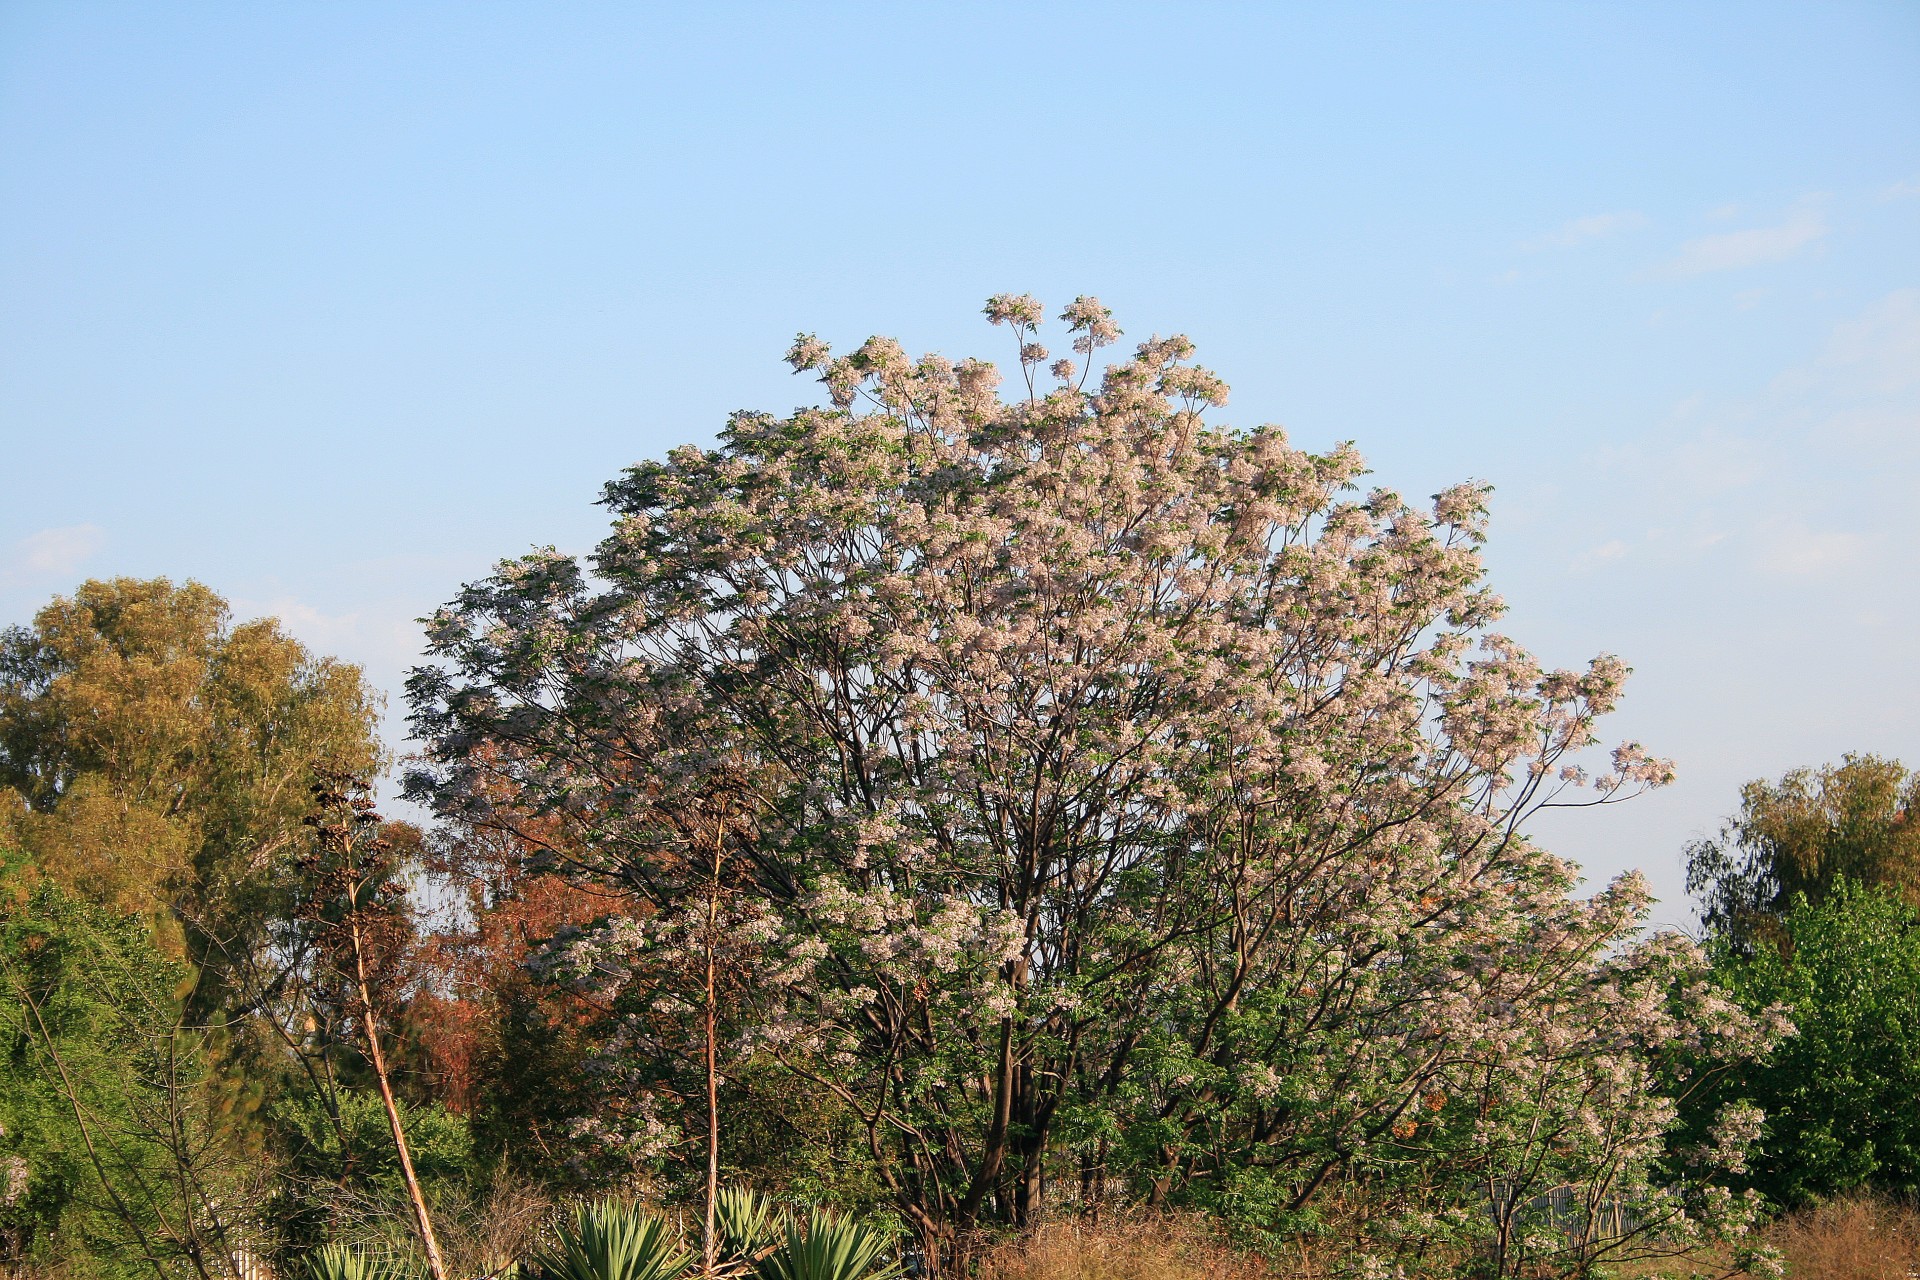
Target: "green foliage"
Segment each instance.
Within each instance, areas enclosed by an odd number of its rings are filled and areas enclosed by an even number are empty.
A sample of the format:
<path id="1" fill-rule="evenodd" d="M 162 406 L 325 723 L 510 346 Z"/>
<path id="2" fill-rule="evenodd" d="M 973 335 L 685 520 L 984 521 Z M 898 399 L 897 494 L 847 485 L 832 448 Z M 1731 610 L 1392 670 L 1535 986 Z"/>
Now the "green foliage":
<path id="1" fill-rule="evenodd" d="M 366 1251 L 338 1244 L 329 1244 L 313 1251 L 307 1260 L 307 1270 L 312 1280 L 402 1280 L 411 1274 L 411 1269 L 401 1261 Z"/>
<path id="2" fill-rule="evenodd" d="M 1713 1119 L 1730 1103 L 1750 1102 L 1766 1112 L 1765 1133 L 1745 1180 L 1777 1203 L 1796 1207 L 1861 1186 L 1908 1196 L 1920 1191 L 1920 1004 L 1920 913 L 1887 890 L 1857 886 L 1840 878 L 1821 902 L 1799 897 L 1780 919 L 1777 938 L 1744 951 L 1724 944 L 1717 955 L 1717 979 L 1752 1011 L 1780 1004 L 1799 1030 L 1768 1058 L 1719 1077 L 1689 1101 L 1684 1141 L 1710 1142 Z"/>
<path id="3" fill-rule="evenodd" d="M 750 1187 L 730 1186 L 720 1190 L 715 1202 L 715 1218 L 721 1258 L 725 1261 L 740 1264 L 753 1264 L 775 1248 L 787 1225 L 784 1214 L 774 1202 Z"/>
<path id="4" fill-rule="evenodd" d="M 1909 774 L 1898 760 L 1849 753 L 1840 765 L 1790 771 L 1777 782 L 1754 780 L 1742 788 L 1740 812 L 1726 821 L 1717 837 L 1695 841 L 1687 847 L 1689 891 L 1703 897 L 1703 919 L 1711 932 L 1742 942 L 1751 935 L 1767 936 L 1798 895 L 1818 904 L 1841 878 L 1859 884 L 1883 886 L 1920 906 L 1920 782 L 1920 773 Z"/>
<path id="5" fill-rule="evenodd" d="M 0 786 L 23 804 L 12 823 L 38 874 L 59 881 L 87 899 L 124 912 L 167 907 L 179 918 L 199 976 L 198 1009 L 217 1008 L 234 969 L 252 958 L 276 917 L 307 802 L 306 775 L 315 760 L 360 770 L 378 763 L 377 700 L 355 667 L 314 655 L 267 619 L 232 626 L 225 601 L 199 583 L 125 579 L 88 582 L 42 609 L 31 624 L 0 632 Z"/>
<path id="6" fill-rule="evenodd" d="M 894 1253 L 895 1240 L 868 1223 L 816 1210 L 803 1222 L 789 1221 L 782 1242 L 757 1268 L 761 1280 L 892 1280 L 904 1272 Z"/>
<path id="7" fill-rule="evenodd" d="M 578 1206 L 570 1220 L 560 1228 L 556 1244 L 536 1252 L 528 1262 L 534 1275 L 545 1280 L 672 1280 L 690 1267 L 692 1259 L 666 1221 L 629 1203 L 608 1199 Z"/>
<path id="8" fill-rule="evenodd" d="M 722 1087 L 722 1166 L 733 1175 L 770 1193 L 786 1203 L 817 1204 L 872 1219 L 895 1209 L 894 1201 L 876 1175 L 858 1114 L 831 1093 L 794 1088 L 790 1077 L 767 1055 L 760 1055 L 739 1065 Z"/>
<path id="9" fill-rule="evenodd" d="M 337 1112 L 312 1092 L 290 1090 L 275 1102 L 271 1118 L 286 1137 L 286 1153 L 293 1171 L 332 1179 L 350 1167 L 354 1176 L 376 1185 L 398 1186 L 399 1166 L 380 1099 L 371 1090 L 340 1090 L 335 1096 Z M 465 1179 L 477 1168 L 467 1120 L 436 1103 L 402 1106 L 403 1122 L 416 1169 L 424 1180 Z"/>
<path id="10" fill-rule="evenodd" d="M 337 1232 L 342 1214 L 358 1209 L 405 1220 L 403 1176 L 381 1101 L 371 1090 L 339 1089 L 328 1095 L 290 1084 L 269 1106 L 268 1120 L 284 1169 L 272 1216 L 294 1243 L 311 1243 L 323 1238 L 330 1224 Z M 437 1103 L 402 1105 L 403 1123 L 416 1172 L 430 1193 L 478 1184 L 482 1173 L 467 1120 Z"/>
<path id="11" fill-rule="evenodd" d="M 0 1259 L 64 1265 L 80 1274 L 131 1275 L 196 1256 L 211 1259 L 227 1254 L 232 1223 L 224 1215 L 245 1197 L 247 1172 L 221 1137 L 202 1035 L 181 1019 L 180 995 L 192 981 L 189 966 L 156 950 L 148 920 L 88 904 L 52 882 L 24 890 L 17 867 L 0 879 Z"/>

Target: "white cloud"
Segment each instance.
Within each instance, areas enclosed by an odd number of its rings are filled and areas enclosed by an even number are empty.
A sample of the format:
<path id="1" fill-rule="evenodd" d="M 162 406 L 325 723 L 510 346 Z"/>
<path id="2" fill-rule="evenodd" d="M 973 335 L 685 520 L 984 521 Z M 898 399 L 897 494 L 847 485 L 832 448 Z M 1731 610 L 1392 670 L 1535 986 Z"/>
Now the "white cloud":
<path id="1" fill-rule="evenodd" d="M 1805 577 L 1842 571 L 1859 563 L 1868 549 L 1868 540 L 1858 534 L 1841 531 L 1814 531 L 1803 522 L 1796 520 L 1773 526 L 1762 535 L 1755 564 L 1762 571 L 1782 576 Z"/>
<path id="2" fill-rule="evenodd" d="M 1854 320 L 1837 326 L 1817 366 L 1822 373 L 1850 384 L 1855 391 L 1895 393 L 1920 385 L 1920 289 L 1905 287 L 1886 296 Z"/>
<path id="3" fill-rule="evenodd" d="M 1623 559 L 1629 553 L 1629 546 L 1624 540 L 1616 538 L 1607 541 L 1582 553 L 1576 560 L 1573 567 L 1576 572 L 1594 570 Z"/>
<path id="4" fill-rule="evenodd" d="M 92 523 L 41 530 L 16 543 L 0 570 L 0 585 L 15 585 L 71 574 L 105 545 L 105 531 Z"/>
<path id="5" fill-rule="evenodd" d="M 1639 574 L 1704 571 L 1771 578 L 1770 591 L 1814 588 L 1823 578 L 1844 574 L 1853 591 L 1868 571 L 1911 580 L 1910 533 L 1902 521 L 1910 493 L 1920 492 L 1920 288 L 1893 291 L 1834 325 L 1810 356 L 1747 395 L 1729 398 L 1690 396 L 1675 403 L 1664 422 L 1595 448 L 1584 459 L 1596 484 L 1580 502 L 1602 502 L 1569 516 L 1586 537 L 1565 546 L 1563 563 L 1576 572 L 1592 573 L 1630 563 Z"/>
<path id="6" fill-rule="evenodd" d="M 1672 276 L 1689 276 L 1725 270 L 1740 269 L 1787 260 L 1827 235 L 1829 230 L 1823 214 L 1816 207 L 1804 206 L 1779 225 L 1753 228 L 1699 237 L 1682 245 L 1676 258 L 1668 263 L 1663 273 Z"/>
<path id="7" fill-rule="evenodd" d="M 1647 225 L 1648 219 L 1636 210 L 1585 216 L 1571 220 L 1555 230 L 1527 242 L 1522 247 L 1530 252 L 1543 249 L 1573 247 L 1620 232 L 1636 229 Z"/>
<path id="8" fill-rule="evenodd" d="M 241 617 L 268 616 L 277 619 L 288 633 L 319 653 L 361 664 L 377 682 L 393 682 L 418 660 L 424 644 L 421 626 L 402 608 L 385 604 L 338 614 L 328 613 L 289 594 L 262 600 L 234 600 L 234 613 Z"/>

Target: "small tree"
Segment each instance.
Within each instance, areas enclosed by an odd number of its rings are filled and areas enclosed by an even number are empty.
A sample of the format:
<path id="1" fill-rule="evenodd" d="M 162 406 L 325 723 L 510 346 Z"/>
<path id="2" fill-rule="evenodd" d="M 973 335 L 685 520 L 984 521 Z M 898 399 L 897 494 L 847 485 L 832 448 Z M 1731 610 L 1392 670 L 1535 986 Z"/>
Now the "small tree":
<path id="1" fill-rule="evenodd" d="M 539 962 L 546 975 L 588 995 L 604 1014 L 595 1024 L 602 1047 L 591 1057 L 595 1065 L 629 1086 L 629 1110 L 613 1102 L 582 1137 L 625 1141 L 627 1158 L 657 1156 L 686 1141 L 697 1125 L 703 1217 L 703 1269 L 710 1274 L 718 1266 L 716 1217 L 721 1153 L 721 1093 L 726 1077 L 744 1053 L 740 1032 L 769 928 L 749 889 L 755 827 L 751 791 L 734 761 L 708 757 L 697 785 L 687 780 L 627 827 L 626 857 L 599 873 L 618 882 L 640 911 L 617 915 L 588 928 L 563 930 Z M 645 1136 L 622 1132 L 617 1119 L 623 1110 L 641 1119 Z M 661 1116 L 656 1102 L 673 1098 L 680 1116 Z M 594 874 L 591 863 L 573 860 L 571 874 Z"/>
<path id="2" fill-rule="evenodd" d="M 240 1255 L 264 1225 L 250 1210 L 256 1177 L 220 1119 L 220 1096 L 210 1066 L 210 1030 L 187 1017 L 180 995 L 190 987 L 190 966 L 154 944 L 152 917 L 107 911 L 44 879 L 28 891 L 15 867 L 0 867 L 0 1243 L 0 1267 L 18 1267 L 32 1259 L 84 1269 L 90 1261 L 124 1274 L 147 1270 L 163 1278 L 189 1274 L 204 1280 L 238 1275 Z"/>
<path id="3" fill-rule="evenodd" d="M 431 1218 L 412 1160 L 383 1045 L 382 1021 L 389 1018 L 397 993 L 399 964 L 413 932 L 406 892 L 364 779 L 353 773 L 317 770 L 313 811 L 306 820 L 313 833 L 309 852 L 297 863 L 301 876 L 298 916 L 305 923 L 316 961 L 344 990 L 346 1015 L 356 1026 L 379 1091 L 417 1231 L 434 1280 L 448 1280 Z"/>

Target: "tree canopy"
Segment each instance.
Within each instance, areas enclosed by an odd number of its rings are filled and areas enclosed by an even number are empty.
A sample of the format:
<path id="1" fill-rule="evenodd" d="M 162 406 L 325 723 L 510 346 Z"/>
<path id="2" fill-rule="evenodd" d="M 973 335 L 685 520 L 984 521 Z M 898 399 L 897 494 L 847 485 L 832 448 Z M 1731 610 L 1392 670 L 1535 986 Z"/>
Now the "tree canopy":
<path id="1" fill-rule="evenodd" d="M 1723 943 L 1716 975 L 1732 996 L 1754 1012 L 1778 1006 L 1797 1028 L 1768 1058 L 1722 1075 L 1689 1108 L 1689 1128 L 1729 1105 L 1747 1104 L 1764 1116 L 1764 1132 L 1741 1179 L 1781 1205 L 1800 1206 L 1865 1186 L 1905 1197 L 1920 1191 L 1920 1027 L 1920 911 L 1888 890 L 1856 884 L 1841 876 L 1818 901 L 1797 894 L 1766 939 L 1743 951 Z"/>
<path id="2" fill-rule="evenodd" d="M 758 974 L 729 1016 L 738 1057 L 769 1062 L 852 1117 L 878 1179 L 930 1241 L 980 1221 L 1031 1222 L 1048 1186 L 1226 1210 L 1260 1231 L 1303 1221 L 1338 1176 L 1396 1179 L 1409 1209 L 1494 1235 L 1504 1268 L 1535 1248 L 1533 1188 L 1574 1184 L 1662 1231 L 1719 1210 L 1646 1181 L 1664 1124 L 1651 1061 L 1682 1038 L 1732 1052 L 1766 1041 L 1762 1023 L 1723 1011 L 1703 1034 L 1686 1011 L 1706 996 L 1698 950 L 1672 936 L 1632 941 L 1648 895 L 1635 876 L 1577 900 L 1574 869 L 1522 835 L 1541 806 L 1604 803 L 1668 781 L 1672 766 L 1625 742 L 1597 777 L 1583 763 L 1627 673 L 1618 658 L 1550 671 L 1493 628 L 1504 607 L 1482 580 L 1486 488 L 1462 483 L 1418 509 L 1390 490 L 1361 491 L 1357 451 L 1300 451 L 1279 428 L 1223 429 L 1205 418 L 1228 394 L 1181 337 L 1150 340 L 1094 378 L 1093 362 L 1120 332 L 1092 298 L 1063 312 L 1077 358 L 1050 359 L 1033 298 L 1000 296 L 986 314 L 1015 332 L 1019 374 L 1009 399 L 992 364 L 908 355 L 880 337 L 843 356 L 803 334 L 788 358 L 826 383 L 832 407 L 734 415 L 719 444 L 633 467 L 604 492 L 615 527 L 587 564 L 549 550 L 506 563 L 436 614 L 408 695 L 433 761 L 408 787 L 447 819 L 518 831 L 546 865 L 630 895 L 635 905 L 554 940 L 546 969 L 612 1012 L 591 1060 L 610 1088 L 575 1135 L 642 1162 L 670 1150 L 686 1118 L 644 1072 L 696 1002 L 661 956 L 686 946 L 690 839 L 720 839 L 746 880 L 729 899 L 730 927 Z M 1491 1184 L 1509 1189 L 1493 1222 L 1461 1208 Z M 684 821 L 724 800 L 734 819 L 711 830 Z"/>
<path id="3" fill-rule="evenodd" d="M 1702 900 L 1702 918 L 1710 931 L 1738 938 L 1773 926 L 1801 895 L 1818 904 L 1840 880 L 1885 888 L 1920 907 L 1920 773 L 1909 774 L 1899 761 L 1872 755 L 1849 755 L 1839 765 L 1794 769 L 1775 782 L 1755 780 L 1742 787 L 1740 811 L 1725 822 L 1717 836 L 1692 842 L 1687 849 L 1688 889 Z"/>
<path id="4" fill-rule="evenodd" d="M 377 700 L 356 667 L 314 655 L 269 619 L 233 625 L 226 602 L 199 583 L 124 579 L 88 582 L 42 609 L 31 624 L 0 632 L 0 795 L 11 795 L 13 840 L 30 853 L 33 870 L 106 907 L 173 917 L 215 1003 L 227 972 L 260 947 L 300 841 L 311 769 L 317 761 L 360 772 L 378 765 Z"/>

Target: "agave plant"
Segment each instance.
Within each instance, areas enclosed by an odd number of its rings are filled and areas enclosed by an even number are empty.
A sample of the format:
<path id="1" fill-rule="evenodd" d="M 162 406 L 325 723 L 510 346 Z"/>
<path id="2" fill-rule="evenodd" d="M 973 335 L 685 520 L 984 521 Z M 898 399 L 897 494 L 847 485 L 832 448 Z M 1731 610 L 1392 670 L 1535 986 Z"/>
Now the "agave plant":
<path id="1" fill-rule="evenodd" d="M 578 1206 L 570 1219 L 558 1229 L 556 1244 L 536 1251 L 529 1260 L 532 1274 L 545 1280 L 675 1280 L 693 1261 L 665 1219 L 625 1202 L 609 1199 Z"/>
<path id="2" fill-rule="evenodd" d="M 750 1188 L 736 1186 L 722 1189 L 714 1202 L 720 1262 L 734 1268 L 748 1268 L 761 1261 L 781 1242 L 788 1224 L 787 1216 L 772 1200 Z"/>
<path id="3" fill-rule="evenodd" d="M 391 1257 L 373 1254 L 342 1244 L 335 1243 L 322 1246 L 307 1257 L 306 1264 L 312 1280 L 403 1280 L 412 1273 L 412 1268 Z"/>
<path id="4" fill-rule="evenodd" d="M 886 1234 L 865 1223 L 814 1210 L 805 1224 L 789 1220 L 782 1241 L 759 1265 L 757 1273 L 761 1280 L 892 1280 L 904 1274 L 899 1262 L 889 1255 L 893 1242 Z"/>

